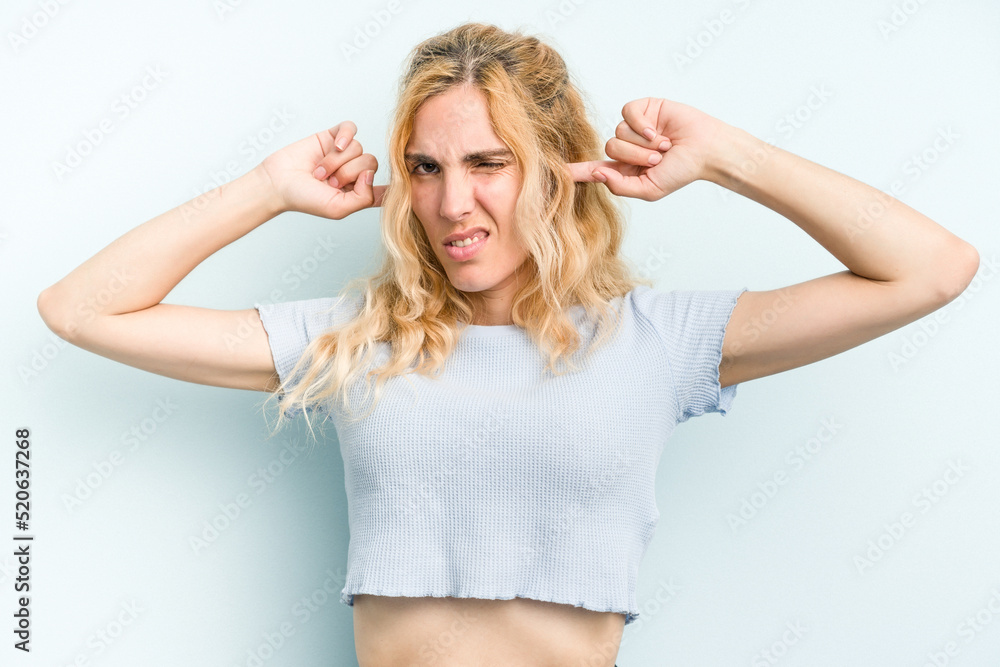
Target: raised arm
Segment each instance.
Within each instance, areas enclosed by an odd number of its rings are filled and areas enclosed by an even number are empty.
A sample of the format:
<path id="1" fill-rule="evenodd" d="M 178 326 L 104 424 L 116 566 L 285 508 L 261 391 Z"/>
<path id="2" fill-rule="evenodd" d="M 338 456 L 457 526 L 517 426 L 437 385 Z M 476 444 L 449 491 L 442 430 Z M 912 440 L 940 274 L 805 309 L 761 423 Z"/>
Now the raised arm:
<path id="1" fill-rule="evenodd" d="M 709 179 L 764 205 L 791 220 L 849 269 L 776 290 L 743 293 L 732 314 L 723 346 L 720 382 L 723 386 L 784 371 L 830 357 L 902 327 L 937 310 L 959 296 L 971 282 L 979 266 L 979 254 L 973 246 L 904 203 L 862 182 L 766 143 L 741 130 L 732 127 L 724 136 L 727 147 Z"/>
<path id="2" fill-rule="evenodd" d="M 605 151 L 612 160 L 573 163 L 566 165 L 574 180 L 585 182 L 603 181 L 614 194 L 654 201 L 698 179 L 709 180 L 763 204 L 793 222 L 842 262 L 849 269 L 776 290 L 743 292 L 734 308 L 724 336 L 719 378 L 722 387 L 802 366 L 832 356 L 892 331 L 933 312 L 955 298 L 969 285 L 979 266 L 978 252 L 967 242 L 900 201 L 868 185 L 773 146 L 689 106 L 658 98 L 643 98 L 626 104 L 614 138 L 609 140 Z"/>
<path id="3" fill-rule="evenodd" d="M 209 385 L 273 392 L 278 383 L 265 332 L 255 309 L 220 310 L 161 303 L 162 299 L 204 259 L 282 212 L 295 210 L 338 220 L 361 208 L 379 204 L 385 187 L 371 185 L 377 162 L 354 138 L 356 126 L 350 120 L 279 150 L 245 175 L 150 220 L 124 234 L 39 295 L 36 307 L 47 326 L 62 338 L 82 348 L 123 363 L 169 377 Z M 313 174 L 318 164 L 326 166 L 327 173 Z M 336 187 L 328 181 L 332 175 L 345 185 Z"/>

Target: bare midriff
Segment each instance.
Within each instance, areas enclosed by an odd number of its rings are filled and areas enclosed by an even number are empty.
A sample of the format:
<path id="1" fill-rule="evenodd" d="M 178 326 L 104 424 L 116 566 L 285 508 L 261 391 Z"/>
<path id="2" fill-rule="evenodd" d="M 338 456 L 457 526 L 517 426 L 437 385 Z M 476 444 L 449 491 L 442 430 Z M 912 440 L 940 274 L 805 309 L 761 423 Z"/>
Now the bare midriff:
<path id="1" fill-rule="evenodd" d="M 582 665 L 597 667 L 614 667 L 624 628 L 625 614 L 594 611 L 575 606 L 520 598 L 505 600 L 441 597 L 389 597 L 358 594 L 354 596 L 353 613 L 356 651 L 360 667 L 414 667 L 418 666 L 453 667 L 564 667 Z"/>

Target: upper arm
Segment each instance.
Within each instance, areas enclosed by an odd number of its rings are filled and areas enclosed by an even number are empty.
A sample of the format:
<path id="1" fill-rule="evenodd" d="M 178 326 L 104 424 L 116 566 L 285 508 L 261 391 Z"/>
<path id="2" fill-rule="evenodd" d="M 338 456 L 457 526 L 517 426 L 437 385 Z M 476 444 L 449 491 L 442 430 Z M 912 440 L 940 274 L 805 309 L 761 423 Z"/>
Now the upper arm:
<path id="1" fill-rule="evenodd" d="M 93 318 L 83 326 L 71 327 L 62 322 L 45 322 L 59 335 L 79 347 L 122 363 L 164 376 L 206 385 L 272 392 L 278 387 L 278 380 L 266 333 L 256 308 L 237 310 L 219 310 L 161 303 L 138 311 Z"/>
<path id="2" fill-rule="evenodd" d="M 743 292 L 734 308 L 725 334 L 719 371 L 720 385 L 726 386 L 796 368 L 834 355 L 874 339 L 914 321 L 939 308 L 957 295 L 896 282 L 870 280 L 847 270 L 776 290 Z"/>

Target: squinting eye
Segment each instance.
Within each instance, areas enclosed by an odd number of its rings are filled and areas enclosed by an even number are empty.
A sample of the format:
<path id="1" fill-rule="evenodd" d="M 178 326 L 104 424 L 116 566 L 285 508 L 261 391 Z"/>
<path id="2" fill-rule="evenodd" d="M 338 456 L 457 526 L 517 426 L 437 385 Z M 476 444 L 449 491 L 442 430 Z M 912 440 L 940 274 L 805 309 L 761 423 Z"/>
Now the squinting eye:
<path id="1" fill-rule="evenodd" d="M 415 165 L 411 172 L 411 173 L 421 175 L 427 175 L 431 172 L 420 170 L 421 167 L 427 166 L 433 169 L 437 167 L 432 163 L 420 163 Z M 506 166 L 506 164 L 501 162 L 482 162 L 477 164 L 477 166 L 496 169 Z"/>

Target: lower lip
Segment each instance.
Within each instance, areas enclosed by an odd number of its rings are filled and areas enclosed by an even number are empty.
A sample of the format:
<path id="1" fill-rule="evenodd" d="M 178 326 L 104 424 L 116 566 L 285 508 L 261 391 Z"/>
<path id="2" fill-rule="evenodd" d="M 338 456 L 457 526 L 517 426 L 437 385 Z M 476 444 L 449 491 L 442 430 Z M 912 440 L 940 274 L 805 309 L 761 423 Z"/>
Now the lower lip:
<path id="1" fill-rule="evenodd" d="M 467 260 L 475 256 L 486 243 L 489 237 L 488 233 L 478 241 L 470 245 L 462 247 L 457 247 L 450 244 L 445 245 L 446 251 L 451 259 L 457 261 L 462 261 Z"/>

